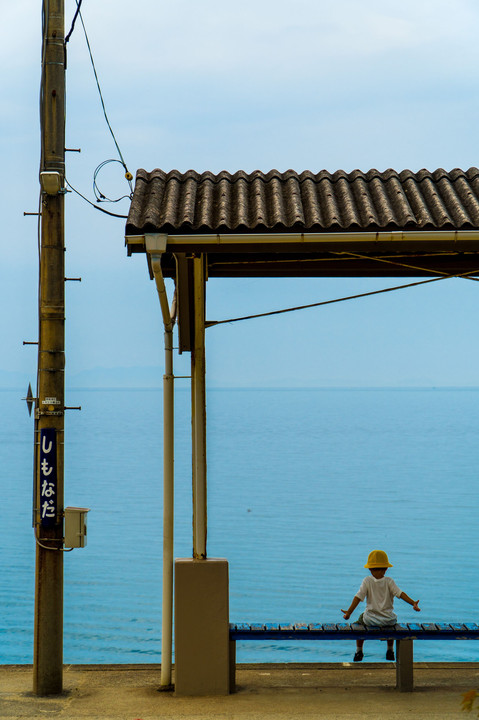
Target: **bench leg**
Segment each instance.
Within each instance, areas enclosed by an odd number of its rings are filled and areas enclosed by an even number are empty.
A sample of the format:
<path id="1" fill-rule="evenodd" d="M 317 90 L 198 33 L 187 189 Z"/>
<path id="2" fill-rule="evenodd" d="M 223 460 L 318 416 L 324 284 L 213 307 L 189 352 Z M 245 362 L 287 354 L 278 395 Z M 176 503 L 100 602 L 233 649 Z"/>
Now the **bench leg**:
<path id="1" fill-rule="evenodd" d="M 413 675 L 413 640 L 411 639 L 396 640 L 396 688 L 402 692 L 411 692 L 414 686 Z"/>
<path id="2" fill-rule="evenodd" d="M 230 693 L 234 693 L 236 690 L 236 640 L 230 638 L 229 645 L 229 689 Z"/>

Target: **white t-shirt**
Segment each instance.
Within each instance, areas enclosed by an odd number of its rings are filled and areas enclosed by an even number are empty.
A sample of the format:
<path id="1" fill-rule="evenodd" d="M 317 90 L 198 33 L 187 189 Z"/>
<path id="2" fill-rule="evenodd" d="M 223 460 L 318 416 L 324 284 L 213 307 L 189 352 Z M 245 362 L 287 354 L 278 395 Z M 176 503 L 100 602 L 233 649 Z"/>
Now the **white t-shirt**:
<path id="1" fill-rule="evenodd" d="M 384 625 L 395 624 L 397 621 L 397 617 L 393 610 L 394 597 L 400 597 L 402 592 L 391 577 L 384 576 L 383 578 L 376 579 L 371 575 L 364 578 L 356 595 L 361 601 L 367 599 L 367 605 L 363 617 L 365 624 L 370 625 Z"/>

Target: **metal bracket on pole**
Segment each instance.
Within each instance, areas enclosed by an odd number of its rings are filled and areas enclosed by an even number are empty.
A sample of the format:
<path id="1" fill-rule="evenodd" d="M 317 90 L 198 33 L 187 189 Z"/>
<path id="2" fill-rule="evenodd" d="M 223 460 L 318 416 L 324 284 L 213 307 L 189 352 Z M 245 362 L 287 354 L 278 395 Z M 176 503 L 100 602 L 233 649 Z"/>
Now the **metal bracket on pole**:
<path id="1" fill-rule="evenodd" d="M 21 399 L 25 401 L 26 401 L 29 414 L 30 417 L 31 415 L 33 404 L 39 399 L 35 397 L 34 397 L 32 392 L 31 383 L 29 383 L 29 384 L 26 397 Z"/>

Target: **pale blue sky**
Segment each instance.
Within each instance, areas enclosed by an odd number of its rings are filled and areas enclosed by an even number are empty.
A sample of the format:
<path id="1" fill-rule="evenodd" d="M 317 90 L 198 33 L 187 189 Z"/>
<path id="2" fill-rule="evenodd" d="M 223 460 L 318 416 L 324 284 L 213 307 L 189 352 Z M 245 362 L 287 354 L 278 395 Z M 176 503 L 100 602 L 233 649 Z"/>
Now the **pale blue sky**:
<path id="1" fill-rule="evenodd" d="M 368 1 L 278 0 L 203 0 L 146 0 L 134 3 L 123 0 L 83 1 L 82 9 L 111 122 L 129 168 L 196 170 L 318 170 L 454 168 L 478 165 L 476 138 L 479 125 L 479 6 L 475 0 Z M 207 330 L 209 384 L 234 386 L 479 385 L 479 347 L 476 330 L 479 285 L 473 281 L 449 280 L 419 288 L 303 312 Z M 84 279 L 66 286 L 67 383 L 98 383 L 100 378 L 122 381 L 127 367 L 157 368 L 143 373 L 125 373 L 139 384 L 161 383 L 163 358 L 161 319 L 154 284 L 149 280 L 144 256 L 126 257 L 123 220 L 106 217 L 73 195 L 66 196 L 67 275 Z M 40 43 L 41 0 L 18 0 L 3 11 L 0 51 L 3 70 L 0 138 L 4 185 L 0 290 L 3 310 L 0 386 L 35 378 L 36 348 L 22 346 L 22 341 L 37 339 L 37 282 L 36 219 L 22 214 L 36 209 L 38 200 Z M 80 23 L 69 42 L 67 147 L 82 147 L 82 154 L 67 154 L 67 179 L 90 199 L 93 170 L 101 161 L 117 156 L 104 121 Z M 211 280 L 208 284 L 208 317 L 217 319 L 312 302 L 396 284 L 395 280 Z M 102 190 L 112 197 L 125 191 L 119 166 L 110 166 L 99 179 Z M 66 0 L 67 26 L 74 14 L 75 1 Z M 183 355 L 176 368 L 181 375 L 188 370 L 188 357 Z M 107 209 L 126 214 L 129 205 L 124 201 Z"/>

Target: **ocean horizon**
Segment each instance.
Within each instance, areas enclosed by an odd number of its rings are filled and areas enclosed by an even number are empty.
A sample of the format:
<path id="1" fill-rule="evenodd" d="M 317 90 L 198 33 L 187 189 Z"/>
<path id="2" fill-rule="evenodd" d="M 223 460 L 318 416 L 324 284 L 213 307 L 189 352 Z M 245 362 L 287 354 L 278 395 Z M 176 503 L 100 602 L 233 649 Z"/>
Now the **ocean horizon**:
<path id="1" fill-rule="evenodd" d="M 162 366 L 105 367 L 97 367 L 79 372 L 71 372 L 65 378 L 67 392 L 79 390 L 137 390 L 162 389 L 163 375 L 164 370 Z M 301 384 L 300 377 L 296 384 L 273 383 L 269 386 L 262 382 L 255 385 L 248 382 L 244 384 L 216 384 L 207 376 L 207 390 L 307 390 L 311 389 L 324 390 L 428 390 L 472 390 L 479 389 L 479 384 L 435 384 L 418 379 L 414 382 L 406 381 L 401 384 L 382 383 L 384 384 L 345 383 Z M 34 373 L 0 370 L 0 390 L 15 390 L 25 395 L 29 382 L 34 386 Z M 187 390 L 185 379 L 178 377 L 175 383 L 177 391 Z M 188 374 L 179 367 L 175 371 L 179 375 Z"/>
<path id="2" fill-rule="evenodd" d="M 479 575 L 475 536 L 479 503 L 477 492 L 479 413 L 476 388 L 219 388 L 208 387 L 208 556 L 227 557 L 230 568 L 230 617 L 232 622 L 342 622 L 341 608 L 349 604 L 366 572 L 363 567 L 370 550 L 378 546 L 387 551 L 394 567 L 389 571 L 401 589 L 420 601 L 421 615 L 400 600 L 394 604 L 400 622 L 478 622 Z M 162 484 L 162 392 L 160 388 L 68 388 L 69 404 L 82 406 L 82 412 L 68 411 L 65 422 L 65 505 L 89 507 L 87 547 L 65 554 L 64 658 L 67 663 L 161 662 Z M 2 610 L 0 664 L 32 662 L 35 543 L 31 526 L 33 423 L 17 389 L 1 390 L 4 412 L 0 427 L 3 449 L 3 530 L 1 602 Z M 175 557 L 191 557 L 191 463 L 189 388 L 185 385 L 176 389 Z M 238 662 L 350 662 L 354 648 L 347 642 L 238 644 Z M 415 660 L 479 660 L 479 643 L 426 641 L 415 644 Z M 384 660 L 383 642 L 365 643 L 365 660 Z"/>

